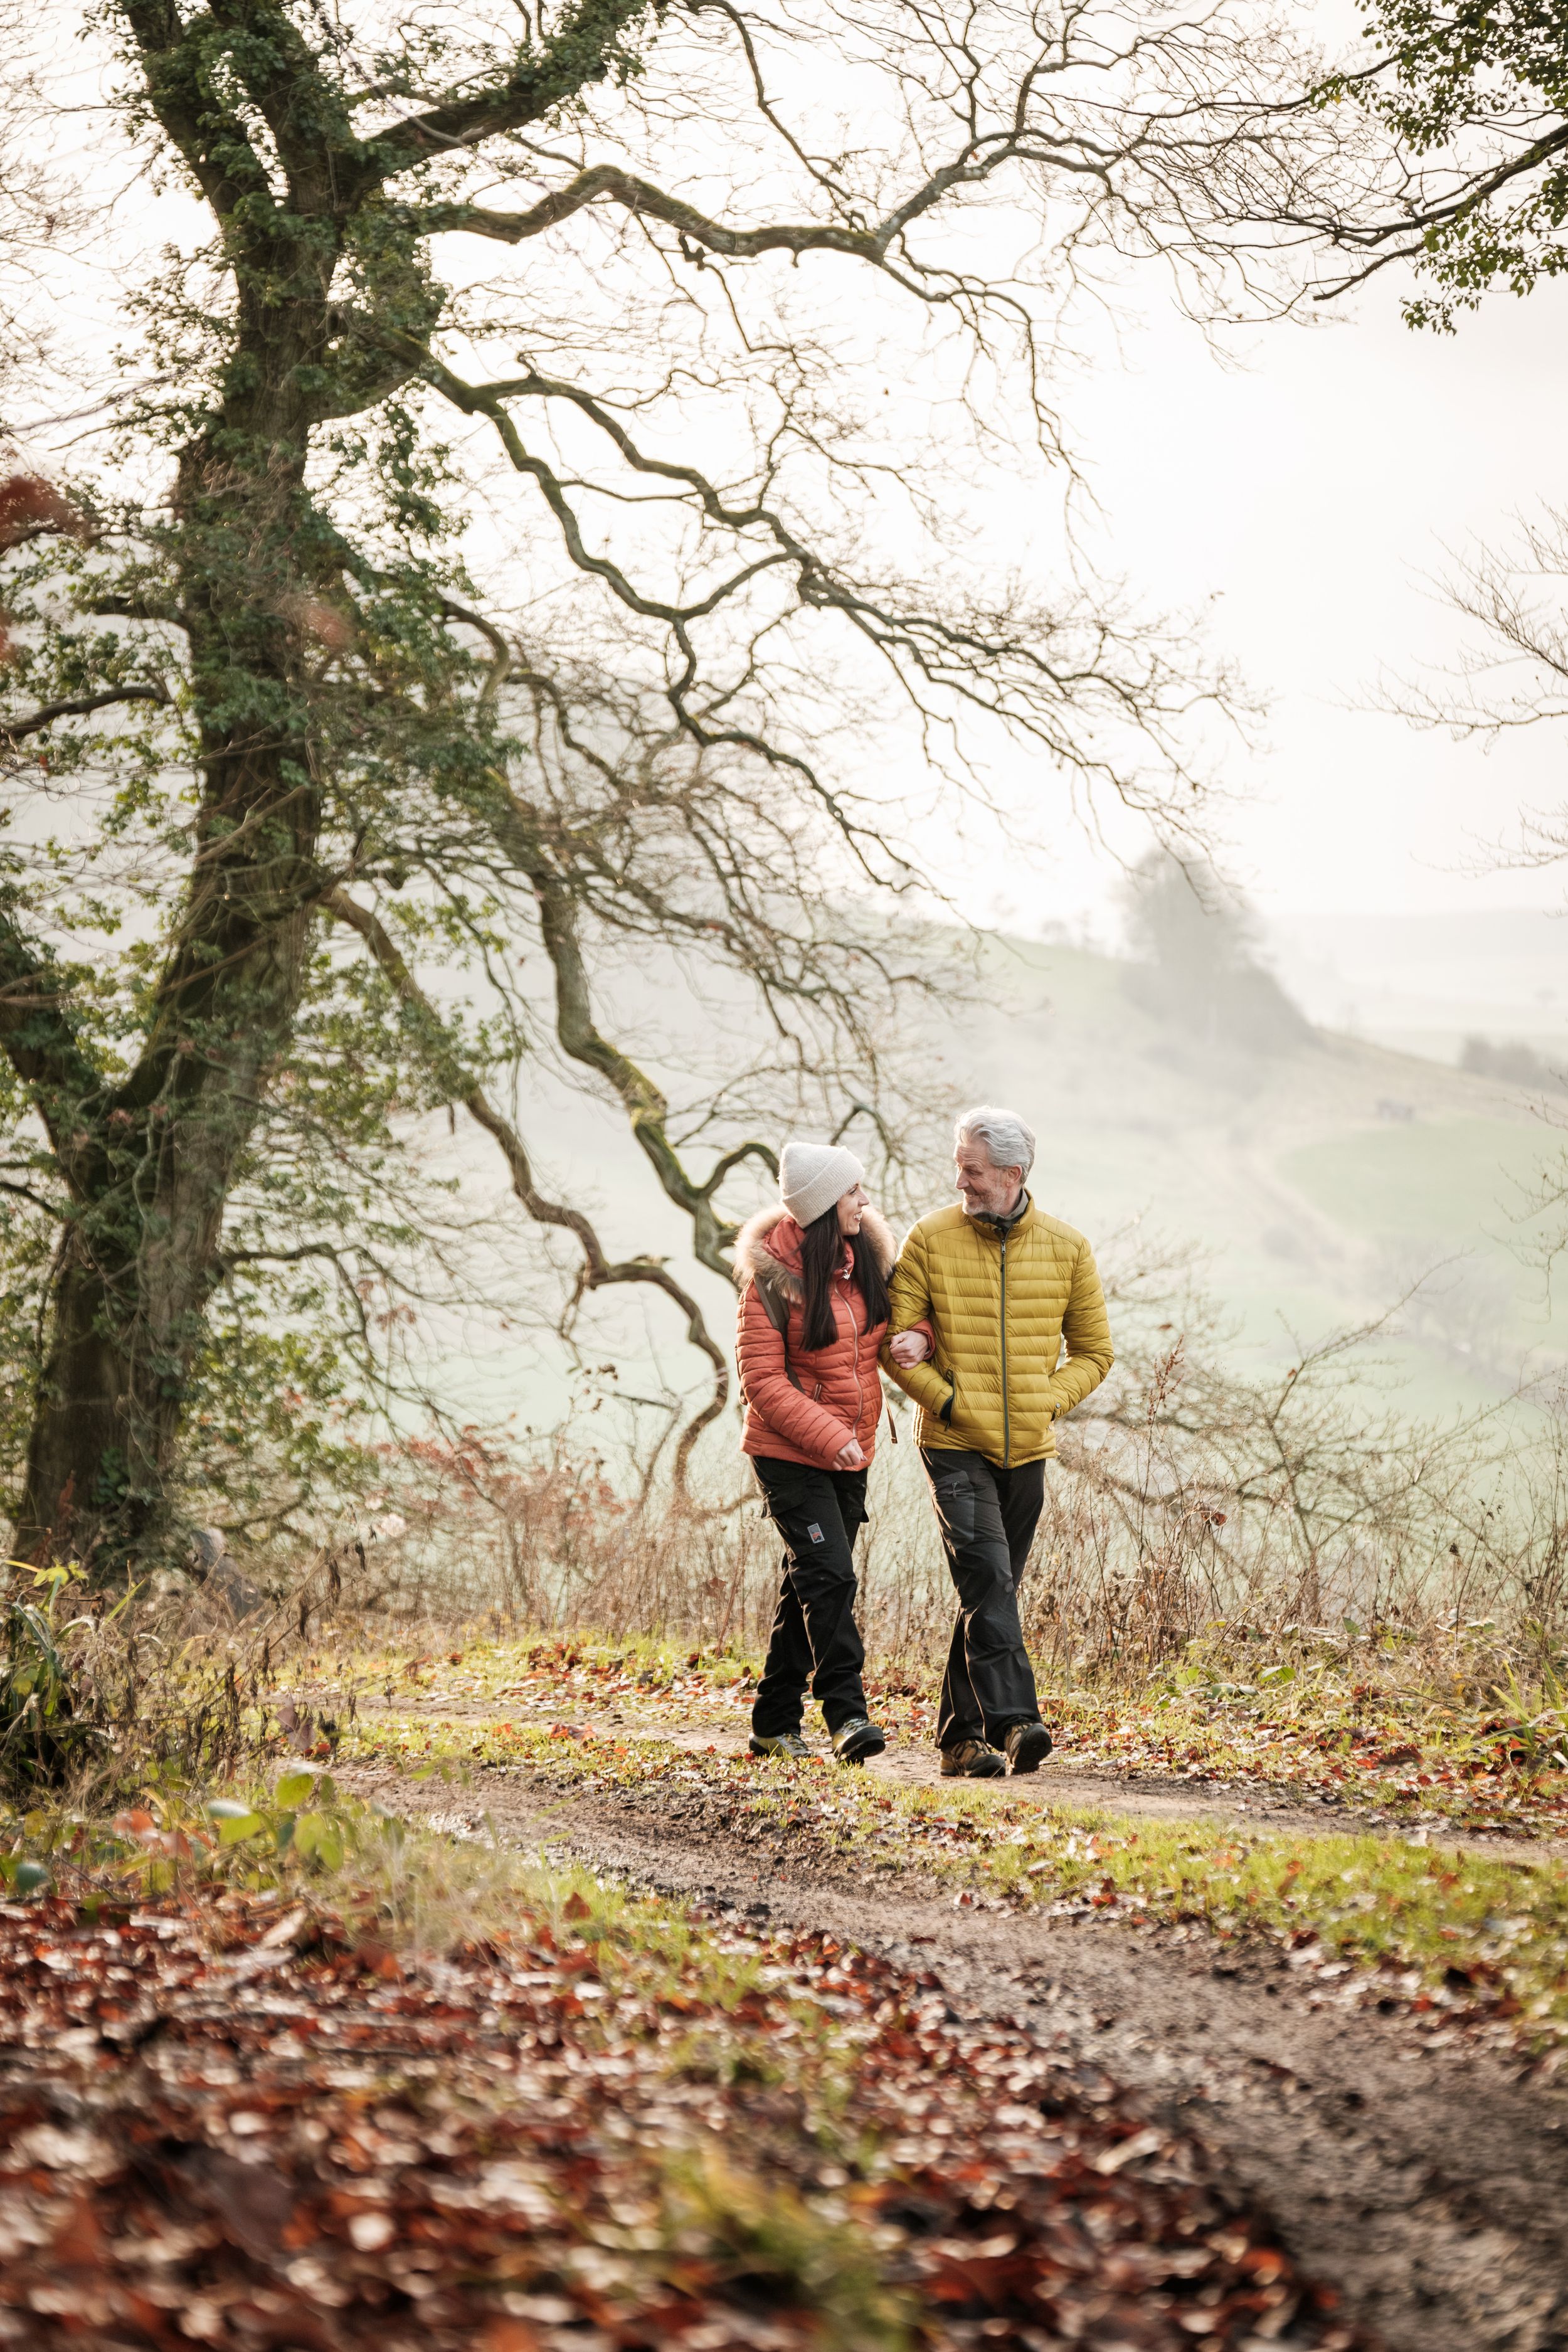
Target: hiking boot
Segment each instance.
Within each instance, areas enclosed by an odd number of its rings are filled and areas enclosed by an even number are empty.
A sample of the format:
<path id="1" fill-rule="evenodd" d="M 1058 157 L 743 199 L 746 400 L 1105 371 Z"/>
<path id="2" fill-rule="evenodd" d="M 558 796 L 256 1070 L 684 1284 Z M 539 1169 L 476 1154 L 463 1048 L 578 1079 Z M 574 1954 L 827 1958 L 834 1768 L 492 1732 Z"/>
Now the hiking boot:
<path id="1" fill-rule="evenodd" d="M 831 1736 L 835 1758 L 843 1764 L 863 1764 L 872 1756 L 882 1753 L 886 1747 L 886 1739 L 881 1728 L 865 1717 L 852 1718 Z"/>
<path id="2" fill-rule="evenodd" d="M 1053 1742 L 1048 1729 L 1038 1719 L 1014 1724 L 1005 1735 L 1004 1748 L 1012 1772 L 1016 1775 L 1035 1772 L 1052 1751 Z"/>
<path id="3" fill-rule="evenodd" d="M 763 1735 L 754 1731 L 750 1735 L 750 1752 L 760 1757 L 780 1757 L 793 1760 L 809 1760 L 811 1752 L 800 1732 L 788 1732 L 777 1735 Z"/>
<path id="4" fill-rule="evenodd" d="M 942 1750 L 941 1777 L 992 1778 L 1003 1775 L 1007 1770 L 1004 1757 L 982 1739 L 972 1738 L 961 1741 Z"/>

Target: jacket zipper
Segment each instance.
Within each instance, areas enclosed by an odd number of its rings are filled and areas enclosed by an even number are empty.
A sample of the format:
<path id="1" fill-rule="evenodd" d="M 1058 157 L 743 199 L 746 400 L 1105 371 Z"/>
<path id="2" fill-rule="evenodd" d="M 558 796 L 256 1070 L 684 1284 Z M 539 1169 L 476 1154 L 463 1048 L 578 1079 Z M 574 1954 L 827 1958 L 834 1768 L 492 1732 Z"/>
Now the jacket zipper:
<path id="1" fill-rule="evenodd" d="M 1010 1425 L 1008 1394 L 1006 1312 L 1006 1283 L 1007 1235 L 1005 1231 L 1001 1237 L 1000 1265 L 1000 1305 L 1002 1391 L 1004 1421 L 1004 1468 L 1010 1465 Z"/>
<path id="2" fill-rule="evenodd" d="M 856 1325 L 853 1302 L 855 1294 L 853 1284 L 847 1284 L 846 1300 L 851 1324 L 852 1353 L 857 1388 L 857 1412 L 854 1435 L 858 1444 L 860 1421 L 863 1414 L 863 1387 L 860 1370 L 859 1339 L 863 1333 Z"/>
<path id="3" fill-rule="evenodd" d="M 841 1276 L 846 1283 L 845 1302 L 851 1327 L 851 1349 L 857 1391 L 857 1409 L 854 1437 L 858 1442 L 858 1431 L 864 1407 L 864 1391 L 858 1345 L 867 1326 L 857 1325 L 854 1310 L 855 1289 L 852 1281 Z M 811 1402 L 819 1402 L 825 1383 L 820 1380 L 814 1384 Z M 788 1374 L 788 1350 L 786 1335 L 785 1354 L 786 1372 L 802 1393 L 801 1383 L 793 1374 Z"/>

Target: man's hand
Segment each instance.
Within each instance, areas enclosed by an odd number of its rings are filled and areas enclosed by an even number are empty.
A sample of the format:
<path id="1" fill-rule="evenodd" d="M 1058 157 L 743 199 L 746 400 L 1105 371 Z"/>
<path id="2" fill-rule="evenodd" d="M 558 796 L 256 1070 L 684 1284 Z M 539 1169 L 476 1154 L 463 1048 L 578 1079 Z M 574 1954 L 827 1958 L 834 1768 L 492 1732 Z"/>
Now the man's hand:
<path id="1" fill-rule="evenodd" d="M 889 1343 L 889 1353 L 893 1360 L 903 1369 L 911 1369 L 923 1361 L 931 1352 L 930 1344 L 923 1333 L 913 1329 L 898 1334 Z"/>
<path id="2" fill-rule="evenodd" d="M 851 1438 L 837 1455 L 833 1465 L 836 1470 L 848 1471 L 864 1467 L 866 1457 L 858 1439 Z"/>

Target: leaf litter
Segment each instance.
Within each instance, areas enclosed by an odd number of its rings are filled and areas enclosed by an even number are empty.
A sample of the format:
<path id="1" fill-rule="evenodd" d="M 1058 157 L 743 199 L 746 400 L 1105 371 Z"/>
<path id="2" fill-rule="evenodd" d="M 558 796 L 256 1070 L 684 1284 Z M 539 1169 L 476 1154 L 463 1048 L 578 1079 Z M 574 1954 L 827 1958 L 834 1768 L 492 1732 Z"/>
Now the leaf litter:
<path id="1" fill-rule="evenodd" d="M 786 2352 L 1082 2345 L 1101 2352 L 1163 2352 L 1194 2344 L 1252 2352 L 1275 2344 L 1344 2352 L 1358 2341 L 1325 2291 L 1303 2283 L 1267 2221 L 1230 2194 L 1196 2141 L 1163 2129 L 1097 2072 L 1050 2059 L 1020 2027 L 955 2022 L 934 1979 L 819 1936 L 766 1937 L 736 1913 L 666 1916 L 581 1879 L 564 1902 L 556 1881 L 490 1931 L 437 1958 L 397 1953 L 377 1937 L 375 1904 L 190 1884 L 133 1906 L 67 1882 L 56 1892 L 0 1903 L 0 2344 L 187 2352 L 193 2343 L 248 2352 Z"/>

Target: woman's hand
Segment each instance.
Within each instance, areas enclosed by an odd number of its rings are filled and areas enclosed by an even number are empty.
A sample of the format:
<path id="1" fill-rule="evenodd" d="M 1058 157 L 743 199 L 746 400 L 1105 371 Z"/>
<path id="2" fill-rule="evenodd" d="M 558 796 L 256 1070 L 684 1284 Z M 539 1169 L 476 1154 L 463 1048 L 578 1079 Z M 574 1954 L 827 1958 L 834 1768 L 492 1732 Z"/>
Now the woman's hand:
<path id="1" fill-rule="evenodd" d="M 924 1333 L 917 1330 L 910 1330 L 899 1334 L 889 1343 L 889 1353 L 893 1360 L 903 1369 L 911 1369 L 924 1360 L 931 1352 L 930 1344 Z"/>
<path id="2" fill-rule="evenodd" d="M 835 1459 L 833 1466 L 836 1470 L 847 1471 L 858 1469 L 865 1465 L 865 1454 L 858 1440 L 852 1437 L 840 1450 Z"/>

